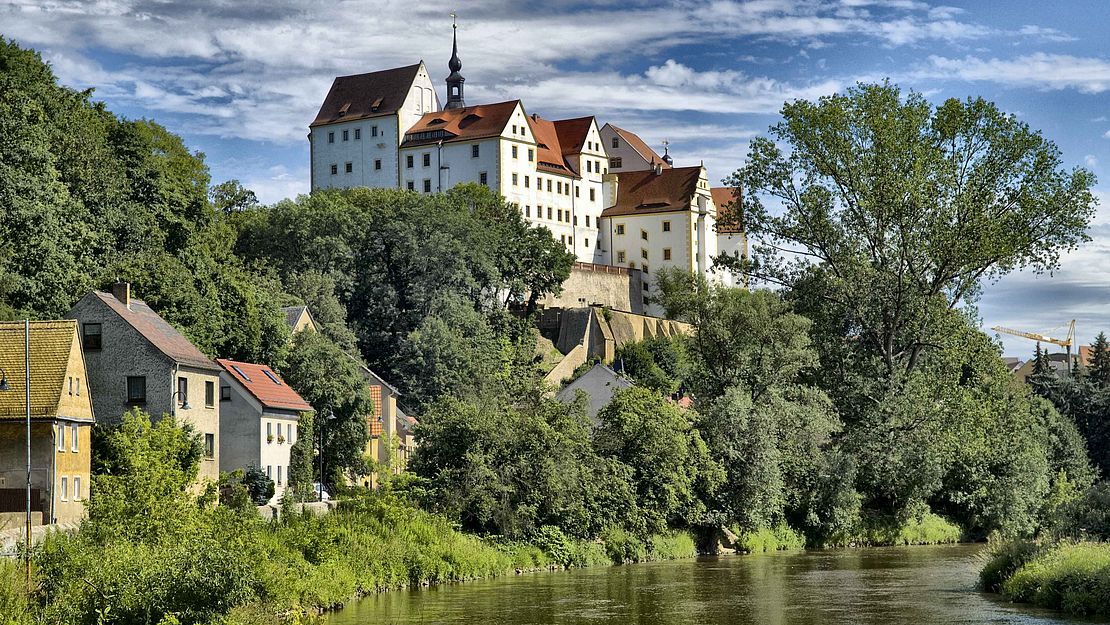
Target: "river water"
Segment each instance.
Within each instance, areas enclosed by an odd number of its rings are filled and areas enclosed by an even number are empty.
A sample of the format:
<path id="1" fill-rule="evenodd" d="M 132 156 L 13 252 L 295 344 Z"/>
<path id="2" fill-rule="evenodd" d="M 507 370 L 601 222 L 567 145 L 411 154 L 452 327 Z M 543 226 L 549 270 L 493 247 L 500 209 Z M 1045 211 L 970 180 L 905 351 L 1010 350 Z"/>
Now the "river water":
<path id="1" fill-rule="evenodd" d="M 329 625 L 472 624 L 481 625 L 664 625 L 712 624 L 733 625 L 873 625 L 992 624 L 1038 625 L 1106 622 L 1064 618 L 1053 612 L 1011 603 L 974 590 L 982 545 L 812 551 L 725 557 L 532 574 L 454 585 L 379 594 L 352 605 L 330 617 Z"/>

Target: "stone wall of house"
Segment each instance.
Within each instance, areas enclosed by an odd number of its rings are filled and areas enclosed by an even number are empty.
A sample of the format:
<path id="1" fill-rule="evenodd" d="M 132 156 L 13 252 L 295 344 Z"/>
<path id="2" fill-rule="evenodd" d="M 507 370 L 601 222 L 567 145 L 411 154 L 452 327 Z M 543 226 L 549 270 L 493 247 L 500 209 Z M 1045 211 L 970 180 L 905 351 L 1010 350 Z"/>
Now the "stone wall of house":
<path id="1" fill-rule="evenodd" d="M 549 296 L 542 302 L 545 308 L 559 308 L 570 309 L 595 305 L 642 314 L 644 310 L 642 274 L 640 270 L 614 266 L 585 263 L 575 263 L 570 275 L 563 285 L 563 290 L 559 296 Z"/>

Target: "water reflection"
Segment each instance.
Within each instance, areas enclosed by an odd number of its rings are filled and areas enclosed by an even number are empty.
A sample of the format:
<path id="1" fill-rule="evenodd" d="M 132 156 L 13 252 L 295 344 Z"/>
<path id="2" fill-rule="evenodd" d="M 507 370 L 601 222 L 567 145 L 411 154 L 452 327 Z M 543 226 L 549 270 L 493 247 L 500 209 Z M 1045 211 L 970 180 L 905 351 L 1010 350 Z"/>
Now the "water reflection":
<path id="1" fill-rule="evenodd" d="M 1054 613 L 1009 604 L 974 590 L 980 546 L 957 546 L 847 550 L 744 556 L 603 568 L 559 573 L 544 573 L 411 591 L 387 593 L 365 599 L 330 618 L 330 625 L 427 624 L 534 625 L 685 625 L 698 623 L 730 625 L 871 625 L 992 624 L 1041 625 L 1105 621 L 1065 619 Z"/>

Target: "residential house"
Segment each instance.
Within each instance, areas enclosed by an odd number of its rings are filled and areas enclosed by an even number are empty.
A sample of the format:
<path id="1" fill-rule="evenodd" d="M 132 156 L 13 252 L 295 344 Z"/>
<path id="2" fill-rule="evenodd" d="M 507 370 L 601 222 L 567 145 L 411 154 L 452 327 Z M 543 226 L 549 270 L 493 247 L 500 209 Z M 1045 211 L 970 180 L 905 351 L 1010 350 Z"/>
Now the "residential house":
<path id="1" fill-rule="evenodd" d="M 556 394 L 556 399 L 568 404 L 576 400 L 579 391 L 585 394 L 587 402 L 586 411 L 591 420 L 596 423 L 598 413 L 611 402 L 613 397 L 618 391 L 633 387 L 633 382 L 610 367 L 602 363 L 597 363 L 585 373 L 568 384 Z"/>
<path id="2" fill-rule="evenodd" d="M 268 366 L 223 359 L 216 359 L 223 370 L 220 375 L 220 402 L 221 408 L 220 431 L 220 470 L 226 472 L 253 467 L 260 467 L 275 484 L 274 501 L 282 499 L 289 483 L 290 451 L 298 436 L 298 426 L 301 413 L 312 412 L 313 408 L 290 387 Z"/>
<path id="3" fill-rule="evenodd" d="M 415 441 L 411 436 L 411 429 L 416 421 L 403 413 L 398 405 L 398 398 L 402 395 L 399 390 L 366 366 L 359 363 L 360 369 L 368 385 L 374 406 L 372 412 L 367 416 L 370 434 L 366 449 L 366 456 L 378 464 L 390 463 L 394 473 L 400 472 L 404 467 L 408 457 L 415 445 Z M 377 486 L 377 476 L 374 473 L 361 477 L 362 486 L 373 488 Z"/>
<path id="4" fill-rule="evenodd" d="M 86 365 L 75 320 L 29 322 L 31 443 L 31 497 L 32 519 L 34 524 L 75 522 L 82 518 L 90 484 L 91 440 L 94 412 Z M 26 507 L 26 467 L 27 355 L 24 323 L 2 322 L 0 326 L 0 376 L 7 390 L 0 390 L 0 528 L 22 525 Z"/>
<path id="5" fill-rule="evenodd" d="M 318 328 L 307 306 L 292 306 L 282 307 L 282 310 L 285 314 L 287 324 L 292 335 L 300 331 L 305 330 L 309 330 L 313 332 L 318 332 Z"/>
<path id="6" fill-rule="evenodd" d="M 202 437 L 204 449 L 199 478 L 215 481 L 219 478 L 219 453 L 220 407 L 216 397 L 222 369 L 140 299 L 131 298 L 130 284 L 121 282 L 113 285 L 111 293 L 94 291 L 80 299 L 67 316 L 78 321 L 88 370 L 88 385 L 91 389 L 94 409 L 101 422 L 118 424 L 124 412 L 139 407 L 156 420 L 167 414 L 192 425 Z"/>

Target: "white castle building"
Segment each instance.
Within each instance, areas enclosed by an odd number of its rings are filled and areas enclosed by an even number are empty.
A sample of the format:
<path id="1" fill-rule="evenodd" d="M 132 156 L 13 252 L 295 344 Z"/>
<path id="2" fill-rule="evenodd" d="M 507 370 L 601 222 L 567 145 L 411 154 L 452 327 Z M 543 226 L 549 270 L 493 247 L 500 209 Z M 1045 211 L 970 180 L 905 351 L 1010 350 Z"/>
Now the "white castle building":
<path id="1" fill-rule="evenodd" d="M 717 232 L 718 200 L 731 196 L 731 190 L 711 190 L 704 166 L 674 167 L 668 153 L 660 156 L 635 134 L 607 123 L 601 128 L 593 116 L 550 121 L 527 111 L 520 100 L 467 106 L 456 37 L 448 69 L 446 106 L 442 106 L 424 64 L 336 78 L 309 130 L 312 190 L 357 187 L 400 188 L 422 193 L 442 192 L 456 184 L 471 182 L 487 185 L 517 206 L 528 223 L 545 226 L 582 262 L 640 269 L 645 290 L 650 290 L 651 272 L 666 266 L 679 267 L 727 284 L 732 276 L 711 272 L 713 256 L 747 250 L 742 231 Z"/>

